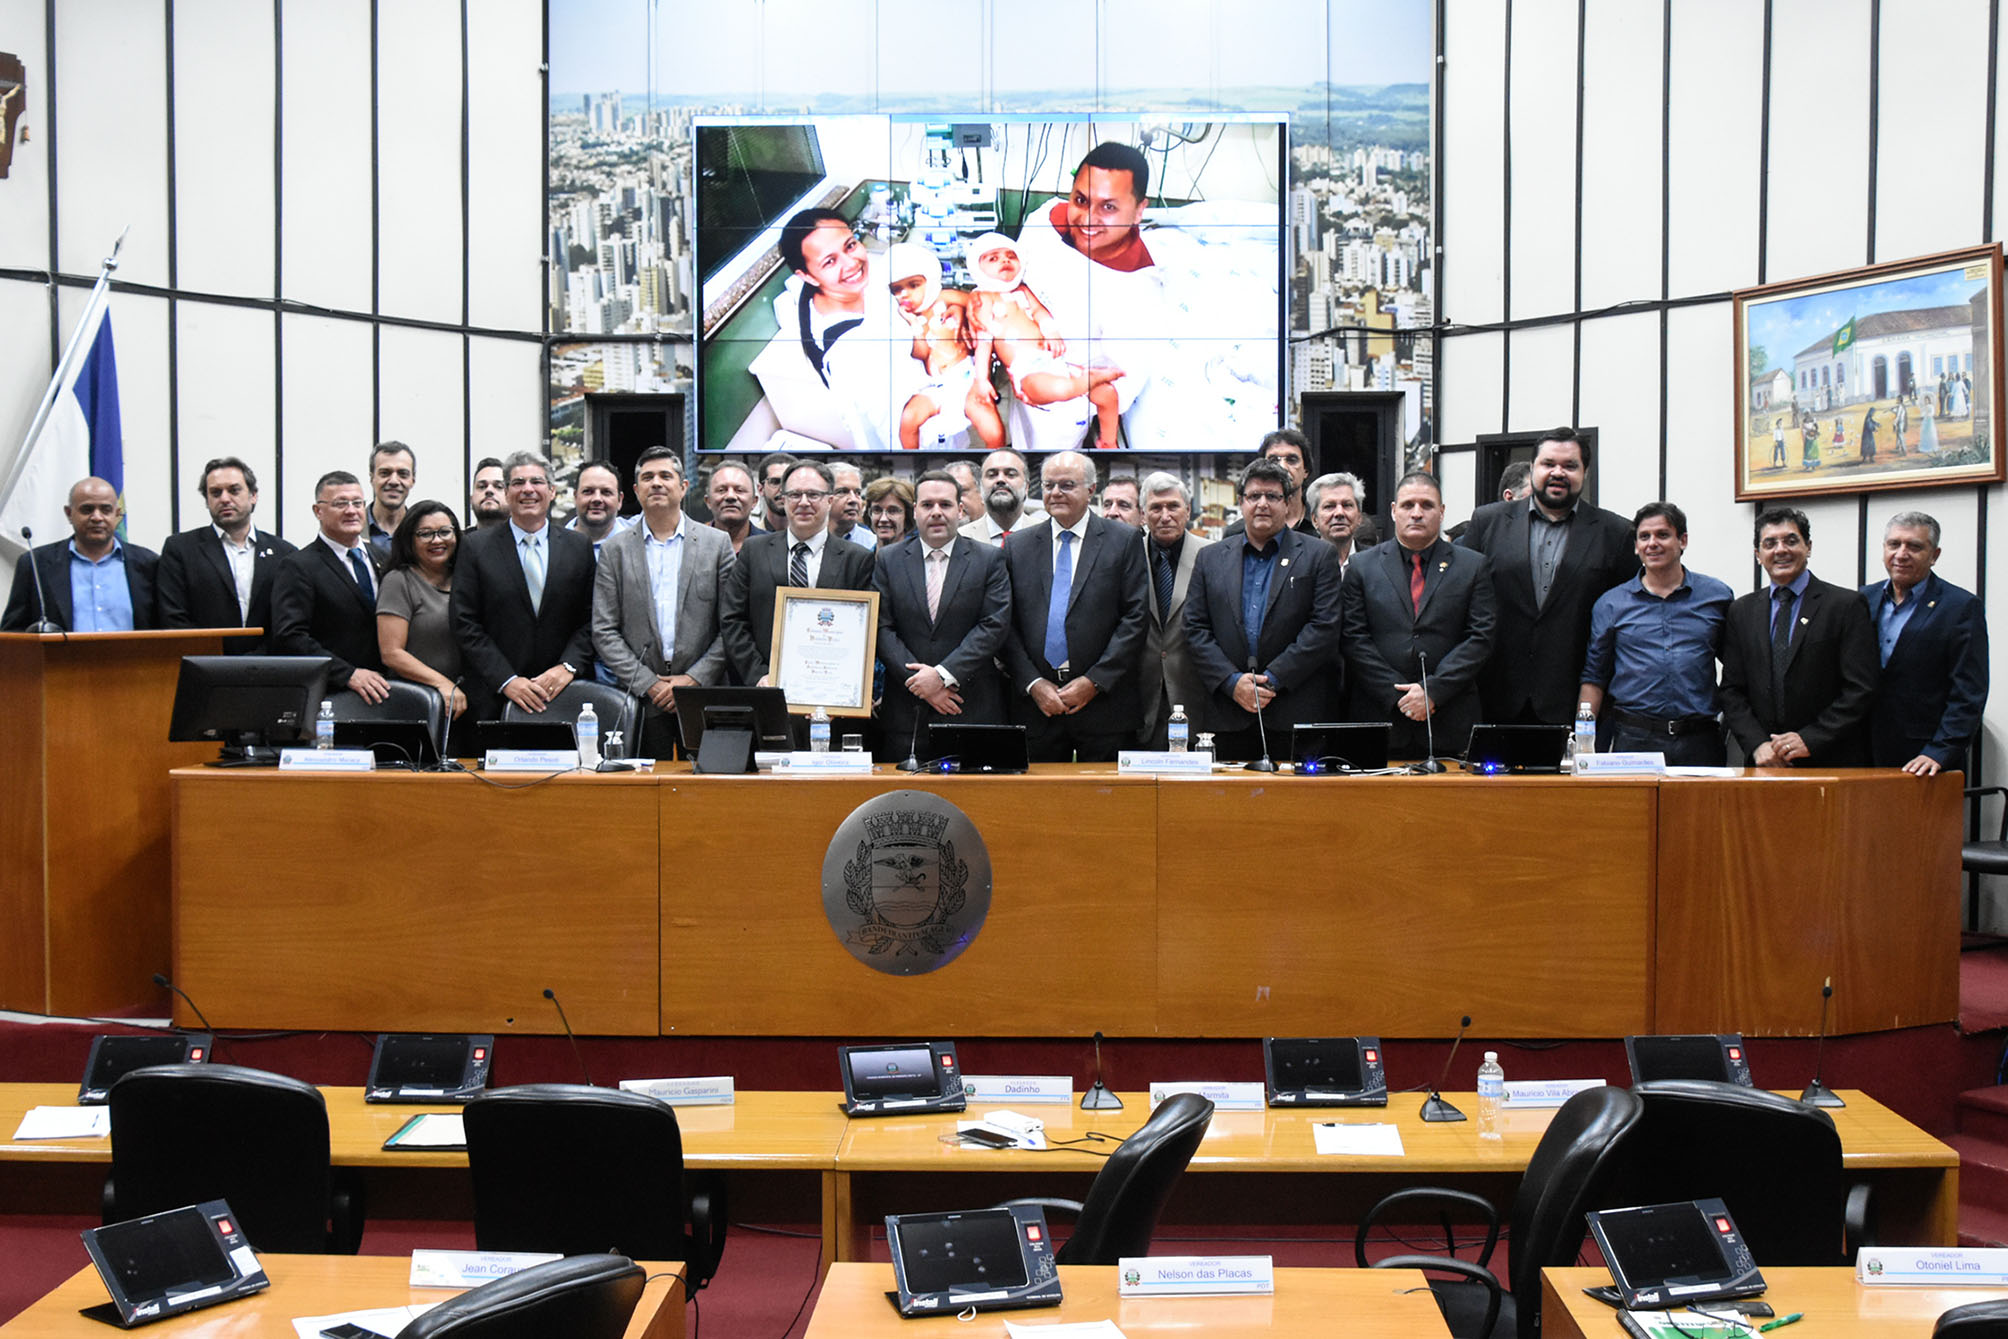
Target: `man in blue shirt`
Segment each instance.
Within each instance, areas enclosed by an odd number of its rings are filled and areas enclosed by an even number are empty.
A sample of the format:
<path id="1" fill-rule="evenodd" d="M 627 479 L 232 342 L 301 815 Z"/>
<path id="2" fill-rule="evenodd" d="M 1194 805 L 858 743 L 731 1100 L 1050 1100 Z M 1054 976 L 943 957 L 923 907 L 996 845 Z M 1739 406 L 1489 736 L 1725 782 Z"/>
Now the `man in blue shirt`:
<path id="1" fill-rule="evenodd" d="M 74 484 L 64 510 L 73 532 L 72 539 L 36 546 L 32 563 L 25 557 L 16 563 L 10 596 L 0 620 L 0 631 L 29 631 L 44 617 L 63 632 L 129 631 L 154 628 L 154 592 L 158 555 L 151 550 L 122 542 L 115 532 L 124 512 L 115 488 L 106 481 L 92 476 Z M 40 576 L 39 601 L 31 572 Z"/>
<path id="2" fill-rule="evenodd" d="M 1660 752 L 1671 765 L 1721 766 L 1727 757 L 1719 716 L 1716 664 L 1724 620 L 1734 594 L 1724 581 L 1686 570 L 1682 560 L 1688 541 L 1685 512 L 1671 502 L 1655 501 L 1639 509 L 1634 518 L 1635 551 L 1643 568 L 1638 577 L 1601 595 L 1594 604 L 1579 699 L 1600 716 L 1599 747 L 1622 752 Z"/>
<path id="3" fill-rule="evenodd" d="M 1939 556 L 1940 525 L 1931 516 L 1915 511 L 1896 514 L 1886 523 L 1882 553 L 1889 580 L 1861 587 L 1875 624 L 1883 673 L 1881 689 L 1870 715 L 1871 759 L 1876 766 L 1898 767 L 1917 776 L 1931 776 L 1946 768 L 1965 769 L 1969 744 L 1977 732 L 1989 690 L 1989 649 L 1984 607 L 1975 595 L 1939 578 L 1932 570 Z"/>

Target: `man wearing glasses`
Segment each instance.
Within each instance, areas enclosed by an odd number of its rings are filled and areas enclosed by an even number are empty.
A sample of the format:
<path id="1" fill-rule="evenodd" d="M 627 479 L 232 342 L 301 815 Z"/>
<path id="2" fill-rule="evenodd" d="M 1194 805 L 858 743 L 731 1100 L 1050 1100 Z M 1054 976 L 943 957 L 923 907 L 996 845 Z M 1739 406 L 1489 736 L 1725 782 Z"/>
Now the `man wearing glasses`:
<path id="1" fill-rule="evenodd" d="M 477 720 L 499 716 L 503 698 L 529 712 L 541 712 L 579 675 L 590 671 L 594 555 L 592 544 L 578 533 L 549 525 L 549 513 L 555 494 L 548 462 L 533 452 L 516 452 L 504 461 L 509 523 L 464 534 L 456 563 L 449 616 L 469 674 L 469 698 Z"/>
<path id="2" fill-rule="evenodd" d="M 316 539 L 280 561 L 272 581 L 272 626 L 268 640 L 274 654 L 328 656 L 335 662 L 328 678 L 329 689 L 348 688 L 373 705 L 388 698 L 377 634 L 376 599 L 382 571 L 366 532 L 366 502 L 362 484 L 352 472 L 332 471 L 318 480 L 313 508 L 319 528 Z"/>
<path id="3" fill-rule="evenodd" d="M 788 469 L 779 498 L 786 520 L 786 529 L 752 536 L 743 545 L 725 583 L 721 627 L 728 657 L 740 684 L 769 686 L 771 640 L 777 590 L 784 587 L 853 590 L 871 589 L 874 552 L 828 533 L 828 518 L 834 484 L 832 472 L 819 462 L 796 462 Z"/>

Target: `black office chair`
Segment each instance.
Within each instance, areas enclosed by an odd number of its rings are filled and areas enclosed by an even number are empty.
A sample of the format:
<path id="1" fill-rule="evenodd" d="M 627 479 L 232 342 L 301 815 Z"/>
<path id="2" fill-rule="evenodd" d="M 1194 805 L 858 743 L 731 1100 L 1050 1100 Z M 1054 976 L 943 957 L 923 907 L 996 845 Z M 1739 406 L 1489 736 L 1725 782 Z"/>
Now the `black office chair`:
<path id="1" fill-rule="evenodd" d="M 509 722 L 551 720 L 574 723 L 586 701 L 593 703 L 602 741 L 611 732 L 619 730 L 632 755 L 636 739 L 635 731 L 640 714 L 638 700 L 620 688 L 583 677 L 575 680 L 559 693 L 543 713 L 527 712 L 512 702 L 506 703 L 502 719 Z"/>
<path id="2" fill-rule="evenodd" d="M 2008 1299 L 1989 1299 L 1960 1305 L 1949 1309 L 1940 1315 L 1933 1330 L 1934 1339 L 2008 1339 Z"/>
<path id="3" fill-rule="evenodd" d="M 1969 803 L 1970 818 L 1968 835 L 1961 848 L 1962 871 L 1970 875 L 2008 875 L 2008 802 L 2004 802 L 2000 827 L 1994 840 L 1983 840 L 1979 834 L 1983 800 L 1990 796 L 2008 796 L 2008 786 L 1984 786 L 1964 789 L 1963 796 Z M 1966 922 L 1969 928 L 1977 928 L 1979 924 L 1978 886 L 1976 882 L 1969 894 Z"/>
<path id="4" fill-rule="evenodd" d="M 429 685 L 399 680 L 385 680 L 389 695 L 382 703 L 369 703 L 353 690 L 343 689 L 330 694 L 326 700 L 333 705 L 333 718 L 337 721 L 423 721 L 442 757 L 446 756 L 446 735 L 448 719 L 442 695 Z"/>
<path id="5" fill-rule="evenodd" d="M 1198 1148 L 1214 1112 L 1214 1103 L 1196 1094 L 1184 1093 L 1166 1099 L 1139 1130 L 1121 1143 L 1092 1181 L 1085 1201 L 1033 1198 L 1009 1200 L 1010 1205 L 1032 1205 L 1076 1217 L 1075 1231 L 1055 1255 L 1061 1265 L 1115 1265 L 1121 1257 L 1147 1255 L 1159 1217 L 1175 1185 Z"/>
<path id="6" fill-rule="evenodd" d="M 253 1247 L 262 1252 L 354 1254 L 359 1247 L 364 1221 L 362 1183 L 351 1174 L 331 1168 L 329 1127 L 324 1098 L 315 1086 L 294 1078 L 239 1066 L 202 1063 L 146 1067 L 122 1076 L 109 1091 L 112 1165 L 103 1196 L 104 1221 L 113 1223 L 213 1199 L 227 1199 Z"/>
<path id="7" fill-rule="evenodd" d="M 1627 1158 L 1618 1183 L 1619 1204 L 1655 1204 L 1713 1197 L 1723 1198 L 1759 1266 L 1850 1266 L 1855 1248 L 1872 1244 L 1867 1184 L 1851 1185 L 1843 1164 L 1841 1140 L 1831 1117 L 1823 1110 L 1765 1090 L 1700 1080 L 1663 1080 L 1634 1086 L 1645 1107 L 1633 1141 L 1639 1155 Z"/>
<path id="8" fill-rule="evenodd" d="M 620 1255 L 583 1255 L 535 1265 L 476 1288 L 430 1309 L 400 1330 L 396 1339 L 544 1339 L 548 1336 L 564 1336 L 568 1339 L 621 1339 L 645 1288 L 644 1270 Z"/>
<path id="9" fill-rule="evenodd" d="M 1643 1114 L 1643 1102 L 1629 1090 L 1605 1086 L 1577 1092 L 1555 1113 L 1529 1162 L 1511 1207 L 1510 1289 L 1503 1289 L 1488 1265 L 1499 1234 L 1498 1214 L 1490 1202 L 1468 1192 L 1430 1186 L 1405 1189 L 1382 1198 L 1364 1217 L 1356 1230 L 1355 1255 L 1359 1267 L 1412 1268 L 1460 1276 L 1430 1283 L 1448 1329 L 1458 1339 L 1534 1339 L 1540 1328 L 1541 1268 L 1575 1264 L 1586 1232 L 1585 1211 L 1598 1206 L 1599 1194 Z M 1448 1251 L 1456 1248 L 1449 1214 L 1461 1206 L 1487 1225 L 1483 1244 L 1475 1263 L 1446 1255 L 1402 1254 L 1370 1263 L 1366 1248 L 1371 1229 L 1390 1210 L 1409 1212 L 1431 1203 L 1440 1205 Z"/>
<path id="10" fill-rule="evenodd" d="M 694 1293 L 710 1281 L 723 1251 L 727 1220 L 726 1191 L 719 1177 L 685 1173 L 679 1126 L 672 1107 L 644 1094 L 581 1085 L 541 1084 L 494 1089 L 466 1104 L 463 1115 L 473 1189 L 476 1244 L 482 1250 L 555 1252 L 576 1255 L 615 1251 L 634 1259 L 685 1261 L 687 1288 Z"/>

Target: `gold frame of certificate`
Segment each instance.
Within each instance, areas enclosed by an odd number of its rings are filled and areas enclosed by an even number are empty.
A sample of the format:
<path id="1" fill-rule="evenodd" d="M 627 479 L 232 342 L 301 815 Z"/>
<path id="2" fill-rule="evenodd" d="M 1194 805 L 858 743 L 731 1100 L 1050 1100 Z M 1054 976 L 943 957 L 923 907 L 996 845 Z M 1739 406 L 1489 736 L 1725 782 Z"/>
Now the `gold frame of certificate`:
<path id="1" fill-rule="evenodd" d="M 832 716 L 868 717 L 871 712 L 880 595 L 875 591 L 784 587 L 777 589 L 771 641 L 771 682 L 786 692 L 790 713 L 806 712 L 820 706 Z"/>

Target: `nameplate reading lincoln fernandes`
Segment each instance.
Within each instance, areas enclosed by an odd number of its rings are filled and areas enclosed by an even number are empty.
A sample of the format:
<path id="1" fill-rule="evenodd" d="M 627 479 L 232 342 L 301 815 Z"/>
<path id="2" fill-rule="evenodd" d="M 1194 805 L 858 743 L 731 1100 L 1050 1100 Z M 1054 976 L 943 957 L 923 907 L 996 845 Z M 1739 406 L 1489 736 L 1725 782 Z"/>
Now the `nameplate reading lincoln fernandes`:
<path id="1" fill-rule="evenodd" d="M 955 805 L 928 791 L 902 790 L 876 796 L 852 811 L 838 827 L 828 848 L 823 869 L 822 891 L 826 917 L 840 942 L 861 964 L 892 975 L 920 975 L 948 965 L 972 943 L 986 919 L 992 893 L 992 872 L 986 846 L 972 821 Z"/>

